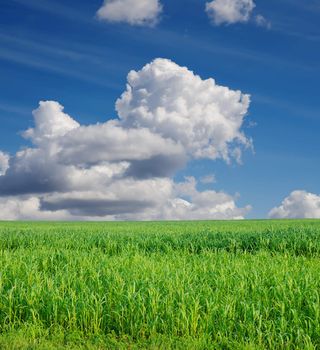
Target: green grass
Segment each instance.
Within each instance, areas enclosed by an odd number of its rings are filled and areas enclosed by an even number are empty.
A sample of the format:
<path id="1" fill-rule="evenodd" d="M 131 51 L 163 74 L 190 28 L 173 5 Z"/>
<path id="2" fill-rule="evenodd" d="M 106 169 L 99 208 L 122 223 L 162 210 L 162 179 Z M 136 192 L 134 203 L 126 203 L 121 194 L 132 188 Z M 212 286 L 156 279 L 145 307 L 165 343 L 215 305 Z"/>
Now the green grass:
<path id="1" fill-rule="evenodd" d="M 300 221 L 189 222 L 111 223 L 0 223 L 0 349 L 242 349 L 320 349 L 320 221 Z"/>

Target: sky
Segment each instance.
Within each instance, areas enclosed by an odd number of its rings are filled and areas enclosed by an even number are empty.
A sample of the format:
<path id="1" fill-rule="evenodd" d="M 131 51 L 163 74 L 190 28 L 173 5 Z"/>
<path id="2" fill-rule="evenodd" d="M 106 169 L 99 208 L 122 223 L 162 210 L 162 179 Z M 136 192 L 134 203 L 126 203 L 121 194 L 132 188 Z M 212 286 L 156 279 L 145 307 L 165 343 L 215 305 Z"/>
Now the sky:
<path id="1" fill-rule="evenodd" d="M 0 15 L 0 220 L 148 220 L 274 218 L 320 218 L 320 145 L 319 141 L 320 121 L 319 89 L 320 71 L 320 1 L 279 0 L 174 0 L 77 0 L 2 0 Z"/>

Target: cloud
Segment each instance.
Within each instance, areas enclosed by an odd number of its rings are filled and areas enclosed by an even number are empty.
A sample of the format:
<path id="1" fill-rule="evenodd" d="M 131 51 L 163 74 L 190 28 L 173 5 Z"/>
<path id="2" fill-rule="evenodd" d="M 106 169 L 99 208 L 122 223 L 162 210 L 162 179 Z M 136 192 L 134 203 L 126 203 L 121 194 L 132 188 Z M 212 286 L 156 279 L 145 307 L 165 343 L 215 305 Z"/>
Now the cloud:
<path id="1" fill-rule="evenodd" d="M 9 155 L 5 154 L 5 153 L 0 151 L 0 176 L 4 176 L 5 175 L 7 170 L 9 167 Z"/>
<path id="2" fill-rule="evenodd" d="M 216 25 L 220 25 L 224 23 L 228 24 L 232 24 L 240 22 L 247 22 L 249 19 L 254 8 L 255 8 L 255 4 L 253 0 L 213 0 L 213 1 L 206 3 L 206 12 Z"/>
<path id="3" fill-rule="evenodd" d="M 261 15 L 257 15 L 256 17 L 255 15 L 255 21 L 258 26 L 267 28 L 268 29 L 272 28 L 271 27 L 271 24 L 265 17 Z"/>
<path id="4" fill-rule="evenodd" d="M 50 211 L 46 211 L 40 210 L 40 199 L 36 197 L 22 198 L 24 197 L 15 198 L 14 196 L 9 198 L 0 198 L 0 220 L 58 220 L 67 220 L 71 219 L 69 213 L 65 211 L 55 211 L 57 212 Z"/>
<path id="5" fill-rule="evenodd" d="M 232 158 L 235 144 L 250 146 L 250 142 L 240 130 L 248 110 L 250 102 L 250 96 L 216 84 L 214 79 L 203 80 L 185 67 L 181 67 L 169 60 L 157 59 L 150 64 L 148 64 L 140 71 L 131 71 L 128 76 L 127 89 L 116 103 L 116 108 L 123 125 L 128 128 L 148 128 L 153 132 L 182 144 L 187 153 L 190 157 L 215 159 L 222 158 L 228 162 Z"/>
<path id="6" fill-rule="evenodd" d="M 235 197 L 222 192 L 210 191 L 199 192 L 196 188 L 197 182 L 193 177 L 187 179 L 182 183 L 175 183 L 168 179 L 141 180 L 137 182 L 128 180 L 114 184 L 103 192 L 94 191 L 58 193 L 50 194 L 39 197 L 32 196 L 28 197 L 24 196 L 0 198 L 0 220 L 83 220 L 92 221 L 115 220 L 190 220 L 213 219 L 222 220 L 243 219 L 252 207 L 237 208 Z"/>
<path id="7" fill-rule="evenodd" d="M 214 174 L 209 174 L 211 175 L 207 175 L 200 178 L 200 182 L 204 184 L 212 184 L 216 182 L 216 178 Z"/>
<path id="8" fill-rule="evenodd" d="M 167 219 L 186 219 L 191 220 L 208 219 L 209 216 L 212 219 L 218 219 L 222 220 L 229 219 L 243 219 L 247 213 L 252 209 L 249 205 L 244 208 L 237 208 L 234 197 L 222 192 L 210 191 L 205 191 L 199 192 L 196 187 L 198 183 L 194 177 L 188 177 L 184 183 L 175 184 L 175 193 L 177 198 L 171 200 L 169 204 L 163 208 L 164 211 L 163 216 Z"/>
<path id="9" fill-rule="evenodd" d="M 131 176 L 135 178 L 142 178 L 165 177 L 170 177 L 174 175 L 177 171 L 183 168 L 186 163 L 187 157 L 181 155 L 173 156 L 160 155 L 144 160 L 135 160 L 131 162 L 130 166 L 126 172 L 126 176 Z"/>
<path id="10" fill-rule="evenodd" d="M 165 59 L 156 59 L 141 70 L 129 72 L 127 89 L 116 103 L 119 118 L 92 125 L 83 126 L 65 112 L 63 106 L 54 101 L 42 101 L 37 109 L 33 111 L 34 125 L 21 134 L 32 143 L 11 157 L 0 152 L 0 208 L 3 208 L 0 218 L 16 219 L 111 220 L 138 219 L 243 218 L 248 208 L 237 208 L 234 197 L 221 192 L 210 191 L 198 192 L 195 178 L 179 185 L 172 180 L 176 172 L 186 166 L 188 160 L 201 158 L 222 159 L 227 162 L 240 159 L 241 149 L 249 146 L 250 142 L 241 130 L 249 105 L 249 96 L 216 84 L 213 79 L 203 80 L 187 69 Z"/>
<path id="11" fill-rule="evenodd" d="M 120 159 L 126 161 L 135 161 L 148 160 L 153 157 L 157 156 L 172 157 L 184 157 L 185 152 L 182 146 L 178 143 L 170 139 L 154 133 L 147 128 L 125 128 L 117 120 L 112 120 L 102 124 L 80 127 L 68 133 L 68 136 L 57 140 L 60 147 L 58 151 L 58 155 L 61 161 L 65 164 L 95 164 L 104 161 L 117 161 Z"/>
<path id="12" fill-rule="evenodd" d="M 50 141 L 63 136 L 70 131 L 79 127 L 79 124 L 68 115 L 63 112 L 64 108 L 57 102 L 52 101 L 48 102 L 41 101 L 39 104 L 39 108 L 33 111 L 34 122 L 35 124 L 35 128 L 31 128 L 27 130 L 23 133 L 23 136 L 32 140 L 34 144 L 39 145 L 50 145 Z"/>
<path id="13" fill-rule="evenodd" d="M 143 180 L 138 180 L 130 178 L 123 178 L 119 179 L 115 179 L 99 191 L 94 190 L 90 191 L 75 191 L 67 193 L 55 193 L 45 196 L 42 201 L 42 208 L 53 210 L 65 209 L 75 216 L 94 216 L 101 217 L 110 215 L 120 219 L 127 215 L 132 214 L 134 218 L 148 209 L 164 205 L 168 199 L 172 194 L 172 188 L 173 184 L 171 180 L 158 178 Z"/>
<path id="14" fill-rule="evenodd" d="M 157 24 L 162 11 L 162 6 L 159 0 L 138 0 L 140 1 L 132 0 L 105 0 L 101 8 L 98 10 L 97 15 L 99 19 L 104 20 L 111 22 L 123 22 L 127 23 L 131 25 L 146 26 L 153 26 Z"/>
<path id="15" fill-rule="evenodd" d="M 315 194 L 304 191 L 298 190 L 299 191 L 294 191 L 287 197 L 283 201 L 280 206 L 272 209 L 269 214 L 270 218 L 278 219 L 287 218 L 320 218 L 320 196 Z"/>
<path id="16" fill-rule="evenodd" d="M 215 25 L 242 23 L 245 23 L 249 21 L 256 6 L 253 0 L 214 0 L 206 3 L 206 11 L 209 17 Z M 258 26 L 270 28 L 271 24 L 261 15 L 259 14 L 254 17 L 254 21 Z"/>

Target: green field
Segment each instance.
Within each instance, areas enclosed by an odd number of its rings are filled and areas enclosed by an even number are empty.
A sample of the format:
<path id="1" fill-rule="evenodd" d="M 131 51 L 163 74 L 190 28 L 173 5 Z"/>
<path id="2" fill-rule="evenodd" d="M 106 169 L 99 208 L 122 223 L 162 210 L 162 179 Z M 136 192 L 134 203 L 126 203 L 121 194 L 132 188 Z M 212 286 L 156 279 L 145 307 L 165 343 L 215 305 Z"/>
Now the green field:
<path id="1" fill-rule="evenodd" d="M 301 221 L 188 222 L 144 223 L 0 223 L 0 349 L 212 349 L 320 349 L 320 221 Z"/>

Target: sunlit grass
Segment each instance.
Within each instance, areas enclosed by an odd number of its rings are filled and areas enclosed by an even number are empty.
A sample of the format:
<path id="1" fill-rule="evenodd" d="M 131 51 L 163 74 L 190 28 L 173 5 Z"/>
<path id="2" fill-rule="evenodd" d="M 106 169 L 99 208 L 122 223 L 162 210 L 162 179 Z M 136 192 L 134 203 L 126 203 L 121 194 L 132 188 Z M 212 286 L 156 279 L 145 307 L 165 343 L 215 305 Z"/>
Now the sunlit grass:
<path id="1" fill-rule="evenodd" d="M 320 347 L 320 221 L 303 221 L 202 222 L 138 223 L 0 223 L 0 349 L 56 349 L 60 348 L 107 349 L 144 349 L 315 349 Z"/>

